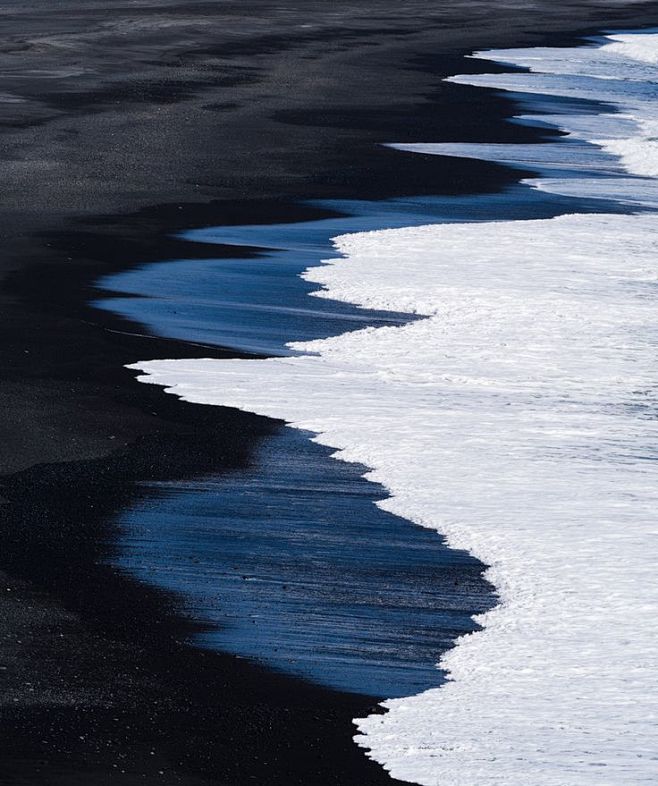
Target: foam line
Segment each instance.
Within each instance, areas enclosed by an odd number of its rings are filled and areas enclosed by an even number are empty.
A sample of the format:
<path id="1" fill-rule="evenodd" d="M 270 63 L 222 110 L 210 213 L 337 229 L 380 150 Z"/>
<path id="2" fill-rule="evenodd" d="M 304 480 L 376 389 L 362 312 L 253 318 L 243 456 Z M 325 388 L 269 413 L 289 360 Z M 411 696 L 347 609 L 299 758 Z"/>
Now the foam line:
<path id="1" fill-rule="evenodd" d="M 192 402 L 231 406 L 286 420 L 296 428 L 311 431 L 341 459 L 371 466 L 369 476 L 390 490 L 381 507 L 445 535 L 450 546 L 467 550 L 490 567 L 487 574 L 500 593 L 501 605 L 479 618 L 485 630 L 465 637 L 440 662 L 450 681 L 439 689 L 385 703 L 388 712 L 357 720 L 359 743 L 397 778 L 430 786 L 637 786 L 656 784 L 655 721 L 658 710 L 658 591 L 655 580 L 658 534 L 656 327 L 655 317 L 658 246 L 658 215 L 569 215 L 545 220 L 439 225 L 347 235 L 336 239 L 337 257 L 303 275 L 321 288 L 316 294 L 373 308 L 416 313 L 427 318 L 401 327 L 370 328 L 295 346 L 306 355 L 260 361 L 179 360 L 140 362 L 141 379 Z M 533 73 L 463 78 L 458 81 L 611 101 L 600 110 L 602 127 L 615 101 L 632 121 L 628 131 L 649 157 L 640 164 L 621 150 L 620 165 L 639 177 L 595 177 L 598 193 L 641 192 L 654 177 L 655 150 L 646 134 L 654 115 L 647 96 L 655 90 L 651 53 L 658 50 L 658 37 L 638 42 L 617 36 L 580 49 L 509 50 L 485 56 L 532 67 Z M 577 133 L 584 139 L 597 129 L 581 123 Z M 576 170 L 564 182 L 587 183 Z"/>
<path id="2" fill-rule="evenodd" d="M 456 83 L 497 89 L 527 95 L 552 96 L 600 103 L 599 112 L 592 114 L 577 111 L 552 114 L 540 110 L 519 116 L 520 121 L 558 128 L 566 133 L 566 138 L 540 145 L 433 143 L 392 146 L 402 149 L 429 154 L 465 157 L 537 167 L 541 173 L 588 170 L 593 174 L 619 174 L 625 178 L 629 173 L 645 178 L 658 178 L 658 110 L 656 102 L 658 78 L 652 57 L 658 58 L 658 33 L 610 35 L 595 45 L 572 48 L 515 49 L 477 52 L 474 57 L 526 68 L 526 73 L 458 75 L 446 80 Z M 552 182 L 542 177 L 542 188 L 553 193 L 594 198 L 610 198 L 600 184 L 585 180 L 578 191 L 571 182 L 565 191 L 559 190 L 566 180 L 558 175 Z M 651 206 L 655 205 L 655 196 L 650 192 L 646 204 L 643 199 L 646 189 L 639 187 L 633 199 L 623 198 L 619 189 L 613 192 L 621 200 Z"/>
<path id="3" fill-rule="evenodd" d="M 398 777 L 420 783 L 601 783 L 598 765 L 605 766 L 607 783 L 648 783 L 656 696 L 650 689 L 656 674 L 655 556 L 658 465 L 655 461 L 655 283 L 658 224 L 653 216 L 572 216 L 546 221 L 441 226 L 348 236 L 337 241 L 345 257 L 308 274 L 333 296 L 374 307 L 412 310 L 432 317 L 403 328 L 367 329 L 305 346 L 318 356 L 266 361 L 157 361 L 139 364 L 146 381 L 163 385 L 188 401 L 234 406 L 285 420 L 318 434 L 319 441 L 340 451 L 340 457 L 372 466 L 371 476 L 392 492 L 383 507 L 446 534 L 451 547 L 465 548 L 488 565 L 503 604 L 480 620 L 486 631 L 463 640 L 441 663 L 454 681 L 443 689 L 388 703 L 389 714 L 360 720 L 361 742 Z"/>

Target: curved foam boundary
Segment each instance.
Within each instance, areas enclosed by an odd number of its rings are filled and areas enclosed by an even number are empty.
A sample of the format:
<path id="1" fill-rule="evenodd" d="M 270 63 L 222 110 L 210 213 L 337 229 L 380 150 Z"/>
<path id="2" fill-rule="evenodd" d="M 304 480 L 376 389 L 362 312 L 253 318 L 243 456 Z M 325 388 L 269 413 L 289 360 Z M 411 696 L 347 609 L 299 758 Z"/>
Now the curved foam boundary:
<path id="1" fill-rule="evenodd" d="M 445 534 L 450 545 L 468 550 L 487 564 L 502 604 L 479 619 L 485 630 L 465 638 L 441 660 L 452 681 L 439 689 L 385 703 L 389 712 L 358 720 L 359 742 L 397 778 L 431 786 L 639 786 L 656 782 L 655 738 L 658 610 L 655 570 L 657 543 L 658 464 L 655 459 L 658 401 L 655 367 L 658 216 L 650 215 L 571 215 L 548 220 L 431 226 L 345 236 L 335 241 L 342 256 L 304 274 L 324 289 L 318 294 L 374 308 L 413 312 L 429 317 L 404 327 L 372 328 L 295 347 L 314 355 L 261 361 L 180 360 L 139 363 L 143 381 L 161 385 L 188 401 L 233 406 L 289 421 L 295 427 L 312 431 L 342 459 L 372 466 L 369 476 L 391 491 L 381 507 Z M 537 75 L 536 92 L 621 101 L 635 113 L 632 127 L 648 155 L 637 175 L 652 176 L 654 146 L 648 136 L 652 72 L 631 62 L 635 49 L 525 50 L 535 69 L 559 72 Z M 478 83 L 517 90 L 534 74 L 481 77 Z M 621 164 L 632 170 L 632 158 L 622 155 Z M 515 63 L 509 50 L 500 58 Z"/>

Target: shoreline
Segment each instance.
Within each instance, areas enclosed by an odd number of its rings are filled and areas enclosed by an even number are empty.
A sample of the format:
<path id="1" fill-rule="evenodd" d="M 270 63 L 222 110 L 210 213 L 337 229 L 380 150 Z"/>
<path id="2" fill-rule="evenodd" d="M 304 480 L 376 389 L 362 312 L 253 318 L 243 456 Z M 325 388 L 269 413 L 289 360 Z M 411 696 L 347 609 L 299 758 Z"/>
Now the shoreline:
<path id="1" fill-rule="evenodd" d="M 526 49 L 482 54 L 533 66 L 529 72 L 453 78 L 533 95 L 540 119 L 560 126 L 575 143 L 573 157 L 539 147 L 539 158 L 573 163 L 568 175 L 548 169 L 535 183 L 546 192 L 623 202 L 621 212 L 567 214 L 548 220 L 443 224 L 337 236 L 337 256 L 305 271 L 325 297 L 370 307 L 412 311 L 428 319 L 391 330 L 357 331 L 303 344 L 304 356 L 266 361 L 142 361 L 140 380 L 191 402 L 215 403 L 282 419 L 334 452 L 336 458 L 368 465 L 368 479 L 387 488 L 381 508 L 445 535 L 452 548 L 463 548 L 489 566 L 486 575 L 500 592 L 500 605 L 477 619 L 484 631 L 464 638 L 440 660 L 451 679 L 439 689 L 384 702 L 387 712 L 358 720 L 358 743 L 394 775 L 416 783 L 515 782 L 555 783 L 570 777 L 582 784 L 596 782 L 602 766 L 613 780 L 652 781 L 654 623 L 638 631 L 633 621 L 655 610 L 658 598 L 651 584 L 656 472 L 648 414 L 653 410 L 653 324 L 656 150 L 653 141 L 656 35 L 638 31 L 573 49 Z M 461 153 L 514 161 L 514 147 L 436 144 L 435 155 L 458 149 Z M 595 102 L 596 120 L 572 106 L 558 114 L 540 96 L 561 94 Z M 580 140 L 592 140 L 602 150 L 594 155 Z"/>
<path id="2" fill-rule="evenodd" d="M 236 218 L 236 208 L 221 204 L 160 207 L 120 219 L 82 220 L 82 229 L 47 235 L 20 246 L 24 260 L 48 250 L 60 258 L 38 273 L 14 273 L 10 282 L 10 307 L 23 318 L 9 324 L 9 382 L 15 382 L 14 413 L 56 404 L 50 435 L 39 417 L 27 425 L 18 419 L 4 447 L 16 466 L 33 467 L 3 476 L 3 570 L 11 569 L 12 604 L 25 599 L 16 609 L 5 599 L 5 632 L 24 625 L 33 632 L 23 638 L 42 657 L 54 638 L 63 638 L 62 649 L 53 660 L 25 661 L 23 645 L 7 652 L 6 686 L 24 685 L 3 710 L 2 731 L 15 728 L 0 770 L 16 783 L 86 783 L 91 772 L 112 782 L 119 753 L 134 776 L 120 774 L 123 783 L 157 783 L 246 782 L 254 775 L 274 783 L 308 783 L 308 777 L 322 777 L 326 783 L 383 783 L 392 781 L 351 742 L 351 719 L 371 711 L 356 698 L 321 690 L 223 656 L 208 655 L 180 642 L 188 627 L 178 616 L 171 598 L 98 568 L 99 554 L 112 547 L 113 534 L 105 529 L 109 514 L 130 499 L 135 479 L 180 477 L 248 462 L 250 442 L 270 433 L 272 424 L 264 419 L 178 402 L 151 386 L 138 386 L 121 366 L 144 357 L 171 356 L 172 341 L 107 332 L 135 327 L 86 306 L 92 279 L 130 258 L 139 262 L 172 257 L 184 242 L 162 237 L 164 231 Z M 246 734 L 260 743 L 258 757 L 218 748 L 217 730 L 194 724 L 194 731 L 173 722 L 180 710 L 219 725 L 238 747 Z M 472 189 L 486 172 L 502 181 L 517 179 L 506 169 L 471 162 L 452 166 L 453 177 Z M 428 177 L 428 164 L 419 156 L 418 166 L 407 173 L 409 184 Z M 29 684 L 34 672 L 42 682 L 36 689 L 47 699 L 36 707 Z M 498 127 L 511 101 L 492 97 Z M 198 356 L 198 348 L 177 343 L 178 357 Z M 162 732 L 153 758 L 149 736 L 157 726 Z M 216 258 L 219 249 L 197 245 L 194 252 Z M 146 699 L 155 714 L 140 719 L 140 701 Z M 107 685 L 119 684 L 130 674 L 118 697 L 108 694 Z M 364 192 L 387 193 L 380 182 L 364 184 Z M 78 269 L 62 272 L 61 258 L 72 258 Z M 258 201 L 281 218 L 281 203 Z M 473 134 L 483 134 L 482 118 L 473 116 Z M 436 178 L 450 170 L 450 165 L 434 162 Z M 294 749 L 294 761 L 282 762 L 280 751 Z M 174 739 L 181 733 L 186 740 L 174 756 Z M 56 730 L 47 745 L 41 742 L 48 727 Z M 244 203 L 245 215 L 254 216 L 253 203 Z M 348 190 L 350 183 L 317 190 Z M 211 699 L 223 705 L 221 717 L 216 714 Z M 135 607 L 145 612 L 128 624 Z M 140 728 L 137 745 L 133 742 L 135 723 Z M 117 712 L 122 718 L 119 730 L 113 725 Z M 379 151 L 368 157 L 391 160 Z M 236 356 L 218 348 L 217 357 Z M 169 762 L 164 763 L 163 745 L 169 749 Z M 240 685 L 250 697 L 246 709 Z M 388 118 L 380 130 L 389 137 Z M 86 740 L 75 741 L 78 726 Z M 32 618 L 44 622 L 35 631 Z M 291 695 L 298 701 L 291 712 Z"/>

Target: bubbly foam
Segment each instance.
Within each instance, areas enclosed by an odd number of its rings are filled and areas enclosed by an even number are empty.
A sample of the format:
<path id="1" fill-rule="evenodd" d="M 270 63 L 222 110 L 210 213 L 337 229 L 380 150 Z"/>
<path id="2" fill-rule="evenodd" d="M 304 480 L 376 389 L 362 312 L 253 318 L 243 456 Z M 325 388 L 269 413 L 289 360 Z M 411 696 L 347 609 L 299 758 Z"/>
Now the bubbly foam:
<path id="1" fill-rule="evenodd" d="M 653 65 L 658 57 L 658 33 L 630 35 L 612 35 L 603 40 L 608 43 L 574 48 L 509 49 L 475 53 L 472 57 L 492 60 L 529 69 L 528 73 L 463 75 L 452 77 L 447 81 L 520 93 L 547 95 L 601 103 L 597 113 L 564 112 L 557 114 L 538 112 L 518 119 L 559 128 L 567 134 L 565 139 L 542 145 L 432 144 L 422 146 L 422 152 L 534 165 L 542 171 L 583 169 L 593 174 L 614 175 L 624 178 L 630 173 L 649 180 L 658 176 L 658 73 Z M 529 183 L 536 187 L 570 196 L 610 198 L 614 185 L 585 180 L 578 185 L 571 181 L 563 191 L 563 178 L 543 178 Z M 618 188 L 613 198 L 653 207 L 656 203 L 655 183 L 644 183 L 633 193 L 632 187 L 625 196 Z M 588 143 L 584 151 L 580 144 L 584 139 Z M 420 146 L 398 146 L 410 150 Z"/>
<path id="2" fill-rule="evenodd" d="M 181 360 L 138 363 L 142 381 L 162 385 L 185 400 L 236 407 L 287 420 L 294 427 L 312 431 L 342 459 L 371 466 L 369 476 L 391 491 L 381 507 L 443 533 L 451 546 L 466 549 L 490 566 L 487 576 L 499 590 L 501 605 L 479 618 L 485 630 L 465 637 L 440 662 L 450 682 L 418 696 L 386 702 L 387 713 L 358 720 L 359 742 L 397 778 L 434 786 L 636 786 L 656 783 L 655 720 L 658 709 L 658 595 L 655 579 L 658 534 L 656 329 L 655 312 L 658 247 L 658 216 L 648 215 L 571 215 L 545 220 L 433 226 L 348 235 L 335 239 L 341 256 L 304 274 L 323 288 L 316 294 L 373 308 L 417 313 L 428 317 L 403 327 L 371 328 L 295 346 L 307 355 L 269 360 Z M 532 73 L 459 78 L 466 83 L 608 101 L 600 116 L 603 129 L 611 105 L 624 106 L 626 130 L 651 152 L 644 122 L 656 74 L 646 64 L 658 37 L 638 43 L 616 35 L 602 45 L 571 49 L 508 50 L 485 57 L 530 67 Z M 573 171 L 563 181 L 581 193 L 589 179 L 608 198 L 647 188 L 653 175 L 643 163 L 643 177 L 621 176 L 640 168 L 598 141 L 615 173 Z M 591 118 L 575 131 L 581 139 L 596 139 L 598 125 Z M 615 140 L 624 141 L 616 116 Z"/>

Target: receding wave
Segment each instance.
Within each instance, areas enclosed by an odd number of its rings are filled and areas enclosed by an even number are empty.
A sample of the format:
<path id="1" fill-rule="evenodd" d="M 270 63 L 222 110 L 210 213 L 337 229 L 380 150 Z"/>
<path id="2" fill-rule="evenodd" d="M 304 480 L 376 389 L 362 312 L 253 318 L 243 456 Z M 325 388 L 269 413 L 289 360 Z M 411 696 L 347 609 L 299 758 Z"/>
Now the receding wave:
<path id="1" fill-rule="evenodd" d="M 655 739 L 658 609 L 655 576 L 658 506 L 656 332 L 658 229 L 653 185 L 658 163 L 654 132 L 658 35 L 612 35 L 579 48 L 512 50 L 476 55 L 531 69 L 522 73 L 456 77 L 455 81 L 538 95 L 565 96 L 589 103 L 585 111 L 535 114 L 524 121 L 560 126 L 567 138 L 538 147 L 538 187 L 638 205 L 638 214 L 576 214 L 541 220 L 438 225 L 347 235 L 335 239 L 338 257 L 303 274 L 322 289 L 315 294 L 372 308 L 414 313 L 427 317 L 406 325 L 363 329 L 332 338 L 295 345 L 301 356 L 261 360 L 184 360 L 139 362 L 143 382 L 158 384 L 188 401 L 231 406 L 282 419 L 335 449 L 338 458 L 371 466 L 369 476 L 389 489 L 381 507 L 444 534 L 452 547 L 466 549 L 487 565 L 502 602 L 478 619 L 485 629 L 463 638 L 440 662 L 450 682 L 413 697 L 385 702 L 387 713 L 358 720 L 359 742 L 397 778 L 431 786 L 570 786 L 656 783 Z M 533 152 L 491 146 L 436 146 L 431 152 L 510 161 Z M 544 149 L 572 144 L 569 151 Z"/>

